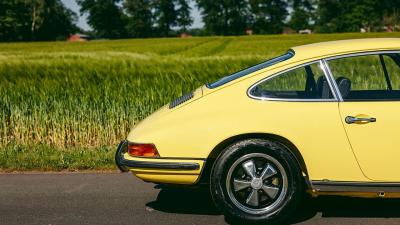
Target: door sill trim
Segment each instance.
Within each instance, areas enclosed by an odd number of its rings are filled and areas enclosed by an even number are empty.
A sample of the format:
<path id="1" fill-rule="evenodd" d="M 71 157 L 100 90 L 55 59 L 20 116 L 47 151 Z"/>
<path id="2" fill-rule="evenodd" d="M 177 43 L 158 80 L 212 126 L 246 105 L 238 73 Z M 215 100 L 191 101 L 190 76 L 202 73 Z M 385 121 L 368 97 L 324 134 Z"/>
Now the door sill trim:
<path id="1" fill-rule="evenodd" d="M 396 182 L 357 182 L 337 181 L 311 181 L 312 187 L 316 192 L 385 192 L 400 193 L 400 183 Z"/>

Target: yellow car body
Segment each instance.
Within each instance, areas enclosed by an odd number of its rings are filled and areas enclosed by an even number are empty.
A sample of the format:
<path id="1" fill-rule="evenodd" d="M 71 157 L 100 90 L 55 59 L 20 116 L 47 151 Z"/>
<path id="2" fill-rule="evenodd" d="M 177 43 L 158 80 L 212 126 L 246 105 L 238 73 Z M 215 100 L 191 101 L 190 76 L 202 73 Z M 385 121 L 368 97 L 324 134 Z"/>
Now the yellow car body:
<path id="1" fill-rule="evenodd" d="M 250 138 L 268 138 L 282 142 L 288 145 L 300 166 L 309 191 L 316 195 L 325 194 L 336 194 L 369 197 L 394 197 L 400 190 L 400 142 L 399 132 L 400 124 L 400 102 L 396 99 L 369 101 L 343 101 L 331 77 L 330 88 L 334 98 L 327 100 L 305 100 L 254 98 L 249 91 L 255 85 L 274 76 L 309 63 L 317 63 L 327 76 L 333 76 L 328 60 L 343 57 L 384 53 L 400 53 L 400 39 L 358 39 L 311 44 L 292 48 L 293 57 L 238 78 L 214 88 L 204 85 L 193 92 L 191 98 L 172 108 L 166 105 L 135 126 L 128 136 L 126 142 L 155 144 L 159 157 L 135 157 L 123 151 L 120 154 L 123 161 L 139 162 L 139 164 L 124 164 L 133 174 L 146 182 L 193 185 L 208 179 L 210 169 L 221 151 L 229 145 L 239 140 Z M 358 121 L 346 124 L 348 115 L 355 118 L 374 117 L 376 121 L 368 122 Z M 187 165 L 180 168 L 173 165 Z M 151 164 L 161 165 L 152 168 Z"/>

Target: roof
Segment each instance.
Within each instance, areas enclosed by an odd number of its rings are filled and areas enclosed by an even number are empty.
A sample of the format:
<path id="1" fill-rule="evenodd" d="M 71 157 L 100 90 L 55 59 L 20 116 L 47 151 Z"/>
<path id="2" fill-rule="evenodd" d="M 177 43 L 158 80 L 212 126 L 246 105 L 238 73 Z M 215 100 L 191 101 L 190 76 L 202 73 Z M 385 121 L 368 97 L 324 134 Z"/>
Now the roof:
<path id="1" fill-rule="evenodd" d="M 344 54 L 348 53 L 352 53 L 368 51 L 391 50 L 400 50 L 400 38 L 371 38 L 367 39 L 355 39 L 335 41 L 324 42 L 293 47 L 292 49 L 295 53 L 295 59 L 299 60 L 317 58 L 325 57 Z"/>

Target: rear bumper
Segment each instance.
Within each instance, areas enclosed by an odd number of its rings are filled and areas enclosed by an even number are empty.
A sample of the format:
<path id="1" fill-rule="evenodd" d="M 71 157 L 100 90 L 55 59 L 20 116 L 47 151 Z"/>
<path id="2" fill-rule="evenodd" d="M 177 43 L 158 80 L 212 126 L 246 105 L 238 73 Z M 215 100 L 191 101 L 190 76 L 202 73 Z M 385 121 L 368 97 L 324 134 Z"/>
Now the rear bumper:
<path id="1" fill-rule="evenodd" d="M 203 159 L 196 159 L 168 158 L 162 157 L 156 158 L 134 157 L 130 156 L 127 152 L 128 141 L 124 140 L 118 146 L 115 156 L 115 161 L 119 169 L 124 172 L 131 171 L 138 177 L 146 181 L 158 183 L 183 184 L 195 184 L 200 176 L 205 160 Z"/>
<path id="2" fill-rule="evenodd" d="M 196 170 L 200 168 L 199 164 L 197 163 L 179 163 L 159 162 L 143 162 L 139 161 L 129 160 L 122 159 L 121 162 L 122 165 L 128 167 L 136 168 L 157 169 L 179 170 Z"/>

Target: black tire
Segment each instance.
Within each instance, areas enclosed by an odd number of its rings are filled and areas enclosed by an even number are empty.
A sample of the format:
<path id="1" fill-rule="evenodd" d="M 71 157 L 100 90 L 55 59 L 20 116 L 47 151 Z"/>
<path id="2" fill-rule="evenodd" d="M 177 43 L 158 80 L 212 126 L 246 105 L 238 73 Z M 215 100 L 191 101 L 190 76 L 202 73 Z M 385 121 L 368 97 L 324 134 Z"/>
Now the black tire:
<path id="1" fill-rule="evenodd" d="M 300 168 L 296 160 L 288 148 L 284 145 L 275 141 L 260 139 L 251 139 L 238 142 L 226 148 L 218 157 L 211 171 L 210 189 L 213 200 L 217 208 L 222 211 L 229 223 L 244 224 L 281 224 L 287 221 L 290 216 L 303 199 L 305 192 L 305 187 Z M 251 187 L 238 191 L 234 183 L 228 187 L 228 183 L 235 182 L 231 171 L 237 171 L 242 169 L 242 174 L 248 174 L 244 168 L 243 165 L 253 160 L 251 158 L 247 159 L 245 157 L 256 156 L 261 156 L 276 160 L 269 162 L 266 162 L 263 167 L 266 168 L 273 162 L 278 162 L 279 168 L 284 170 L 280 175 L 285 182 L 281 182 L 281 187 L 278 198 L 279 203 L 272 197 L 268 200 L 267 192 L 263 191 L 264 189 L 260 189 L 259 182 L 251 182 Z M 258 205 L 262 203 L 260 199 L 266 199 L 265 201 L 271 201 L 272 208 L 268 210 L 268 205 L 253 209 L 247 205 L 250 197 L 246 198 L 245 203 L 241 203 L 232 196 L 241 191 L 252 194 L 247 195 L 253 195 L 252 191 L 256 191 Z M 240 165 L 235 163 L 242 159 L 246 160 Z M 265 181 L 261 177 L 262 187 L 265 187 Z M 254 160 L 259 160 L 254 158 L 253 162 L 254 168 L 258 168 Z M 228 188 L 233 189 L 228 194 Z M 274 180 L 280 178 L 270 178 Z M 263 195 L 267 197 L 258 197 Z M 254 210 L 261 210 L 256 212 Z"/>

